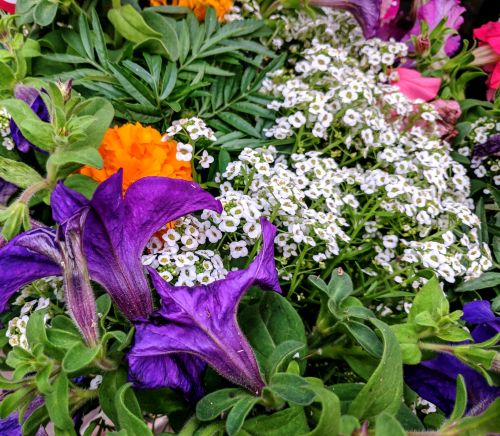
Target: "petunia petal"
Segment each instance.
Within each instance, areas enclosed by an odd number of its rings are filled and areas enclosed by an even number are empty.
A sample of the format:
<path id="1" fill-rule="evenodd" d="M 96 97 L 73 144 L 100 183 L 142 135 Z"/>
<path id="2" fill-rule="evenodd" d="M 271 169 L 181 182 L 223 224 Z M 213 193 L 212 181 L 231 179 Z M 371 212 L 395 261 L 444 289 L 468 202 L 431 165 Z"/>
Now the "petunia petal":
<path id="1" fill-rule="evenodd" d="M 335 8 L 347 10 L 352 13 L 362 28 L 365 38 L 370 38 L 375 36 L 380 24 L 381 6 L 382 0 L 311 0 L 310 4 L 315 6 Z"/>
<path id="2" fill-rule="evenodd" d="M 205 209 L 210 209 L 219 213 L 223 212 L 221 203 L 195 183 L 177 179 L 169 179 L 162 177 L 146 177 L 132 184 L 128 189 L 125 196 L 125 205 L 126 227 L 125 231 L 129 232 L 132 237 L 135 250 L 142 250 L 155 232 L 166 224 L 188 214 Z"/>
<path id="3" fill-rule="evenodd" d="M 153 302 L 141 260 L 141 256 L 146 244 L 154 232 L 169 222 L 183 215 L 206 208 L 220 211 L 221 205 L 210 194 L 191 182 L 160 177 L 148 177 L 141 179 L 130 186 L 124 199 L 122 193 L 122 172 L 120 171 L 99 185 L 90 203 L 91 208 L 85 229 L 85 251 L 91 278 L 105 287 L 119 308 L 128 319 L 133 320 L 147 319 L 153 311 Z"/>
<path id="4" fill-rule="evenodd" d="M 206 285 L 191 288 L 184 286 L 176 287 L 169 284 L 153 269 L 149 269 L 154 285 L 162 299 L 162 306 L 155 318 L 159 323 L 149 322 L 138 324 L 135 344 L 129 354 L 129 360 L 135 361 L 131 371 L 131 377 L 135 378 L 135 371 L 140 367 L 142 358 L 158 358 L 175 353 L 190 353 L 204 360 L 223 376 L 234 383 L 242 386 L 254 393 L 259 393 L 264 385 L 254 354 L 239 327 L 236 318 L 238 305 L 242 296 L 254 283 L 281 292 L 274 262 L 274 240 L 276 228 L 266 220 L 262 220 L 263 248 L 247 269 L 229 273 L 225 279 Z M 148 380 L 142 379 L 143 385 L 148 386 Z M 156 383 L 158 374 L 150 382 Z"/>
<path id="5" fill-rule="evenodd" d="M 47 229 L 34 229 L 18 236 L 12 240 L 6 245 L 0 249 L 0 296 L 0 312 L 4 311 L 10 297 L 20 288 L 38 279 L 50 276 L 61 275 L 61 265 L 57 262 L 58 256 L 54 233 Z"/>
<path id="6" fill-rule="evenodd" d="M 53 219 L 57 222 L 60 223 L 64 222 L 77 212 L 80 208 L 87 206 L 90 202 L 83 195 L 71 189 L 66 187 L 62 181 L 59 181 L 51 194 L 51 206 Z"/>
<path id="7" fill-rule="evenodd" d="M 83 251 L 83 230 L 89 209 L 87 208 L 82 210 L 63 223 L 61 230 L 61 245 L 64 268 L 63 269 L 65 300 L 68 311 L 77 326 L 80 330 L 87 345 L 91 347 L 97 345 L 99 337 L 97 311 L 94 294 L 91 285 L 85 257 Z"/>
<path id="8" fill-rule="evenodd" d="M 178 389 L 183 392 L 188 399 L 193 400 L 199 399 L 203 394 L 203 389 L 200 381 L 202 374 L 206 367 L 205 362 L 193 355 L 180 353 L 176 354 L 168 354 L 159 356 L 155 353 L 150 357 L 144 355 L 140 357 L 129 355 L 128 360 L 130 371 L 130 380 L 137 388 L 155 388 L 168 387 L 172 389 Z M 136 331 L 136 342 L 139 335 L 143 334 L 144 330 Z"/>

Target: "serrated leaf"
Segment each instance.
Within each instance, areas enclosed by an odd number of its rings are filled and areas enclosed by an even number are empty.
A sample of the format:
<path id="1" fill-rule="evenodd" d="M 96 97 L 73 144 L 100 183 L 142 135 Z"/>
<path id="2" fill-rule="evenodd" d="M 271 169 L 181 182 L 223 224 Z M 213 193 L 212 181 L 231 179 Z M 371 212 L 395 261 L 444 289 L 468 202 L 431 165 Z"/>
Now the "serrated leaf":
<path id="1" fill-rule="evenodd" d="M 244 133 L 256 138 L 261 138 L 260 132 L 256 129 L 248 122 L 239 116 L 230 112 L 222 112 L 217 115 L 221 120 L 225 122 Z"/>

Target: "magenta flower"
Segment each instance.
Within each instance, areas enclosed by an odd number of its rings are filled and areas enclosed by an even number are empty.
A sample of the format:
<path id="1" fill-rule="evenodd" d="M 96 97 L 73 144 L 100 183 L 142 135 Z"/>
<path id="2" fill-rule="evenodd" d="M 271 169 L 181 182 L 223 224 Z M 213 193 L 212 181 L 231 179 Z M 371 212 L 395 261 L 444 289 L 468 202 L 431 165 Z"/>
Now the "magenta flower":
<path id="1" fill-rule="evenodd" d="M 149 270 L 153 283 L 161 298 L 161 307 L 153 316 L 150 322 L 137 323 L 136 328 L 135 343 L 128 355 L 129 369 L 129 376 L 136 386 L 147 388 L 169 387 L 182 389 L 187 396 L 195 397 L 199 395 L 199 383 L 196 379 L 203 369 L 200 360 L 205 361 L 224 377 L 258 395 L 261 391 L 264 385 L 254 354 L 238 325 L 236 317 L 240 300 L 246 291 L 253 285 L 258 285 L 281 293 L 274 258 L 274 240 L 276 228 L 266 220 L 261 219 L 263 247 L 247 269 L 230 272 L 226 278 L 209 284 L 192 287 L 170 285 L 154 270 Z M 179 361 L 185 366 L 190 366 L 187 370 L 179 371 Z"/>
<path id="2" fill-rule="evenodd" d="M 381 4 L 383 0 L 311 0 L 310 4 L 314 6 L 323 7 L 328 7 L 336 9 L 343 9 L 351 12 L 362 28 L 364 36 L 368 38 L 375 36 L 380 24 Z"/>
<path id="3" fill-rule="evenodd" d="M 464 21 L 462 14 L 467 10 L 461 6 L 460 0 L 431 0 L 427 2 L 416 11 L 416 20 L 412 28 L 402 39 L 407 40 L 413 35 L 417 36 L 421 33 L 420 21 L 426 21 L 431 32 L 436 27 L 442 19 L 446 18 L 446 27 L 454 30 L 458 30 Z M 460 47 L 460 35 L 451 35 L 447 37 L 445 44 L 445 51 L 448 56 L 453 55 Z"/>
<path id="4" fill-rule="evenodd" d="M 477 415 L 486 409 L 496 398 L 500 397 L 500 387 L 490 386 L 482 374 L 468 366 L 452 355 L 446 354 L 440 354 L 435 358 L 416 365 L 405 365 L 404 372 L 405 383 L 423 398 L 437 405 L 448 416 L 453 410 L 456 394 L 456 379 L 460 373 L 464 378 L 468 396 L 468 414 Z M 500 317 L 495 316 L 488 301 L 475 301 L 464 305 L 462 318 L 472 324 L 477 324 L 472 333 L 475 342 L 481 342 L 489 339 L 500 332 Z"/>
<path id="5" fill-rule="evenodd" d="M 488 100 L 493 100 L 496 92 L 500 85 L 500 22 L 489 22 L 474 30 L 473 34 L 474 38 L 480 42 L 478 47 L 473 50 L 474 60 L 471 65 L 476 66 L 481 66 L 489 75 L 487 82 L 488 89 L 487 96 Z"/>
<path id="6" fill-rule="evenodd" d="M 22 100 L 30 106 L 30 107 L 41 120 L 46 122 L 49 121 L 49 111 L 39 91 L 35 88 L 23 85 L 16 85 L 14 92 L 16 98 Z M 45 153 L 45 152 L 36 147 L 23 136 L 19 128 L 12 118 L 10 121 L 10 127 L 11 135 L 16 146 L 20 151 L 25 153 L 29 151 L 30 148 L 34 148 Z"/>
<path id="7" fill-rule="evenodd" d="M 82 230 L 83 251 L 87 261 L 90 278 L 104 287 L 123 314 L 130 320 L 147 319 L 153 311 L 153 301 L 141 261 L 141 256 L 145 246 L 156 230 L 182 216 L 203 209 L 221 210 L 221 204 L 195 183 L 159 177 L 146 177 L 131 185 L 123 197 L 122 192 L 122 175 L 121 171 L 101 184 L 90 201 L 78 193 L 67 188 L 60 182 L 50 199 L 54 218 L 60 225 L 88 207 L 85 224 Z M 49 228 L 29 231 L 15 238 L 0 250 L 0 311 L 4 310 L 8 300 L 19 288 L 39 278 L 62 274 L 60 262 L 54 255 L 58 243 L 55 233 Z"/>

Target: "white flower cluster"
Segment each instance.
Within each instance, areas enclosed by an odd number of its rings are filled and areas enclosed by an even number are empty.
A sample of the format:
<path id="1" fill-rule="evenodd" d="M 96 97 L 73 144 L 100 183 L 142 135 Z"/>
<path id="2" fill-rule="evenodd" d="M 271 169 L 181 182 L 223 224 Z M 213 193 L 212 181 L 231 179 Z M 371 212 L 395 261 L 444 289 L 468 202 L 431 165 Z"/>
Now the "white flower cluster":
<path id="1" fill-rule="evenodd" d="M 12 150 L 15 146 L 14 142 L 11 136 L 10 125 L 10 116 L 8 112 L 4 108 L 0 108 L 0 133 L 2 144 L 7 150 Z"/>
<path id="2" fill-rule="evenodd" d="M 370 268 L 372 263 L 382 267 L 398 282 L 411 278 L 419 269 L 430 268 L 450 283 L 458 276 L 476 277 L 491 266 L 490 253 L 487 245 L 478 241 L 479 220 L 466 205 L 468 199 L 453 189 L 446 177 L 428 180 L 417 175 L 420 171 L 414 170 L 405 176 L 380 169 L 364 169 L 359 165 L 353 168 L 342 167 L 332 158 L 321 157 L 320 153 L 311 151 L 304 154 L 292 154 L 290 167 L 282 156 L 277 158 L 274 148 L 265 150 L 245 149 L 236 161 L 229 164 L 221 179 L 222 198 L 242 196 L 242 190 L 253 200 L 255 206 L 263 216 L 271 217 L 278 228 L 277 250 L 283 254 L 282 267 L 289 263 L 294 266 L 298 258 L 306 256 L 317 263 L 330 259 L 348 249 L 360 249 L 370 244 L 375 252 L 368 256 L 370 264 L 366 265 L 368 273 L 377 274 Z M 448 158 L 448 170 L 457 169 L 462 167 Z M 382 159 L 378 162 L 389 168 L 388 162 Z M 282 278 L 289 279 L 289 274 L 284 273 Z M 470 229 L 464 231 L 463 225 Z"/>
<path id="3" fill-rule="evenodd" d="M 162 139 L 163 141 L 167 141 L 177 135 L 182 134 L 188 138 L 188 143 L 177 141 L 177 148 L 176 159 L 180 161 L 185 161 L 189 162 L 193 159 L 194 143 L 200 139 L 203 138 L 210 141 L 216 141 L 215 135 L 212 129 L 208 127 L 202 119 L 195 117 L 191 117 L 173 121 L 172 126 L 168 128 Z M 215 160 L 210 156 L 206 150 L 204 150 L 201 157 L 199 158 L 200 164 L 203 168 L 209 168 L 210 164 Z"/>
<path id="4" fill-rule="evenodd" d="M 490 137 L 494 135 L 500 135 L 500 122 L 494 122 L 491 118 L 485 117 L 481 117 L 471 125 L 469 133 L 464 140 L 464 145 L 457 150 L 462 156 L 470 157 L 474 148 L 485 144 Z M 480 179 L 491 177 L 495 186 L 500 186 L 500 158 L 498 157 L 499 151 L 498 151 L 489 156 L 481 157 L 473 157 L 471 160 L 471 166 L 476 177 Z"/>
<path id="5" fill-rule="evenodd" d="M 9 320 L 6 335 L 8 338 L 9 345 L 13 346 L 18 346 L 26 350 L 30 349 L 26 334 L 26 328 L 29 320 L 29 316 L 32 312 L 44 309 L 48 307 L 51 299 L 42 297 L 36 300 L 31 300 L 25 303 L 21 308 L 20 315 Z M 45 323 L 51 318 L 48 312 L 45 316 Z"/>
<path id="6" fill-rule="evenodd" d="M 224 15 L 224 21 L 228 22 L 241 20 L 247 17 L 258 20 L 262 19 L 262 15 L 260 11 L 260 7 L 259 3 L 255 0 L 241 0 L 233 3 L 229 11 Z"/>
<path id="7" fill-rule="evenodd" d="M 147 248 L 148 253 L 142 256 L 142 263 L 156 269 L 165 280 L 179 286 L 193 286 L 199 284 L 209 284 L 216 280 L 224 278 L 227 274 L 222 258 L 216 251 L 202 247 L 208 243 L 216 243 L 222 239 L 222 232 L 210 222 L 205 220 L 201 221 L 193 216 L 186 216 L 167 226 L 149 241 Z"/>

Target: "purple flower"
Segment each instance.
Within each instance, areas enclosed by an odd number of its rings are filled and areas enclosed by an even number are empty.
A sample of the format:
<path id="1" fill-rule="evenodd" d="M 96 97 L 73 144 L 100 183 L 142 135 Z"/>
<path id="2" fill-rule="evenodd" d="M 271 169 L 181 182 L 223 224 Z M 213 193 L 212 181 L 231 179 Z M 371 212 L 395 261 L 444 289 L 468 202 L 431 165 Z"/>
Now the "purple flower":
<path id="1" fill-rule="evenodd" d="M 1 178 L 0 179 L 0 205 L 5 205 L 13 194 L 18 188 L 14 185 L 8 182 Z"/>
<path id="2" fill-rule="evenodd" d="M 472 155 L 473 155 L 473 158 L 481 158 L 494 155 L 498 155 L 500 151 L 500 134 L 496 134 L 489 137 L 486 142 L 480 144 L 476 144 L 474 147 Z"/>
<path id="3" fill-rule="evenodd" d="M 480 414 L 493 401 L 500 396 L 500 387 L 490 386 L 482 375 L 453 356 L 448 354 L 440 354 L 435 358 L 416 365 L 405 365 L 404 372 L 405 383 L 423 398 L 435 404 L 448 415 L 453 411 L 456 393 L 456 379 L 460 373 L 464 378 L 468 395 L 468 405 L 467 409 L 469 414 Z M 492 312 L 488 301 L 475 301 L 464 305 L 464 314 L 462 318 L 471 324 L 478 324 L 471 333 L 476 342 L 481 342 L 489 339 L 500 332 L 500 317 L 496 317 Z"/>
<path id="4" fill-rule="evenodd" d="M 4 419 L 0 419 L 0 435 L 5 436 L 22 436 L 22 423 L 19 423 L 19 416 L 18 412 L 14 412 Z M 28 406 L 24 414 L 23 418 L 23 422 L 39 407 L 43 404 L 43 397 L 36 397 Z M 40 427 L 37 432 L 35 436 L 46 436 L 47 434 L 43 428 L 44 427 Z M 2 393 L 5 394 L 5 391 Z"/>
<path id="5" fill-rule="evenodd" d="M 466 9 L 461 6 L 460 0 L 430 0 L 416 11 L 416 20 L 412 28 L 402 39 L 407 40 L 413 35 L 419 35 L 421 31 L 420 24 L 422 20 L 427 22 L 430 32 L 436 27 L 442 19 L 447 18 L 446 27 L 451 29 L 458 30 L 464 21 L 462 15 Z M 451 35 L 447 37 L 445 44 L 445 51 L 448 56 L 453 55 L 459 49 L 460 43 L 460 35 Z M 410 42 L 410 50 L 414 46 Z"/>
<path id="6" fill-rule="evenodd" d="M 491 338 L 500 332 L 500 317 L 495 316 L 491 308 L 490 302 L 481 300 L 466 303 L 463 308 L 463 314 L 462 318 L 469 323 L 477 325 L 472 332 L 472 336 L 475 342 L 483 342 Z"/>
<path id="7" fill-rule="evenodd" d="M 260 252 L 246 269 L 230 272 L 226 278 L 209 284 L 192 287 L 170 285 L 154 270 L 149 270 L 153 283 L 161 298 L 161 308 L 155 313 L 150 322 L 138 323 L 136 327 L 135 343 L 128 356 L 130 378 L 139 387 L 151 388 L 164 387 L 179 388 L 189 396 L 199 396 L 199 375 L 204 367 L 196 362 L 205 361 L 224 377 L 256 394 L 260 393 L 264 385 L 254 354 L 238 325 L 236 317 L 239 303 L 245 292 L 253 285 L 258 285 L 281 293 L 274 260 L 274 240 L 276 228 L 266 220 L 261 219 L 263 246 Z M 174 359 L 181 360 L 184 368 L 191 364 L 195 371 L 179 371 L 179 365 L 171 365 Z"/>
<path id="8" fill-rule="evenodd" d="M 146 177 L 131 185 L 123 197 L 122 193 L 122 172 L 120 171 L 99 185 L 91 201 L 59 183 L 52 194 L 51 203 L 54 219 L 60 224 L 68 221 L 76 214 L 88 208 L 85 224 L 79 237 L 83 238 L 83 251 L 86 258 L 90 278 L 103 286 L 126 317 L 131 320 L 146 319 L 153 311 L 153 301 L 141 261 L 144 247 L 156 230 L 186 214 L 205 209 L 221 211 L 221 204 L 195 183 L 159 177 Z M 55 234 L 50 228 L 32 230 L 15 238 L 0 250 L 0 311 L 5 309 L 8 299 L 21 287 L 39 278 L 62 274 L 60 262 L 54 255 L 58 242 Z M 38 237 L 28 248 L 26 241 L 33 237 Z"/>
<path id="9" fill-rule="evenodd" d="M 327 7 L 347 10 L 352 13 L 362 28 L 365 38 L 370 38 L 375 36 L 380 24 L 380 18 L 381 4 L 382 0 L 311 0 L 310 4 L 314 6 L 323 7 Z"/>
<path id="10" fill-rule="evenodd" d="M 45 103 L 38 90 L 32 87 L 21 85 L 16 85 L 14 92 L 16 98 L 22 100 L 27 103 L 39 118 L 43 121 L 48 122 L 49 120 L 49 112 Z M 10 123 L 10 127 L 11 135 L 18 149 L 22 152 L 26 153 L 32 147 L 40 151 L 45 152 L 41 150 L 28 141 L 22 134 L 19 128 L 12 117 Z"/>

